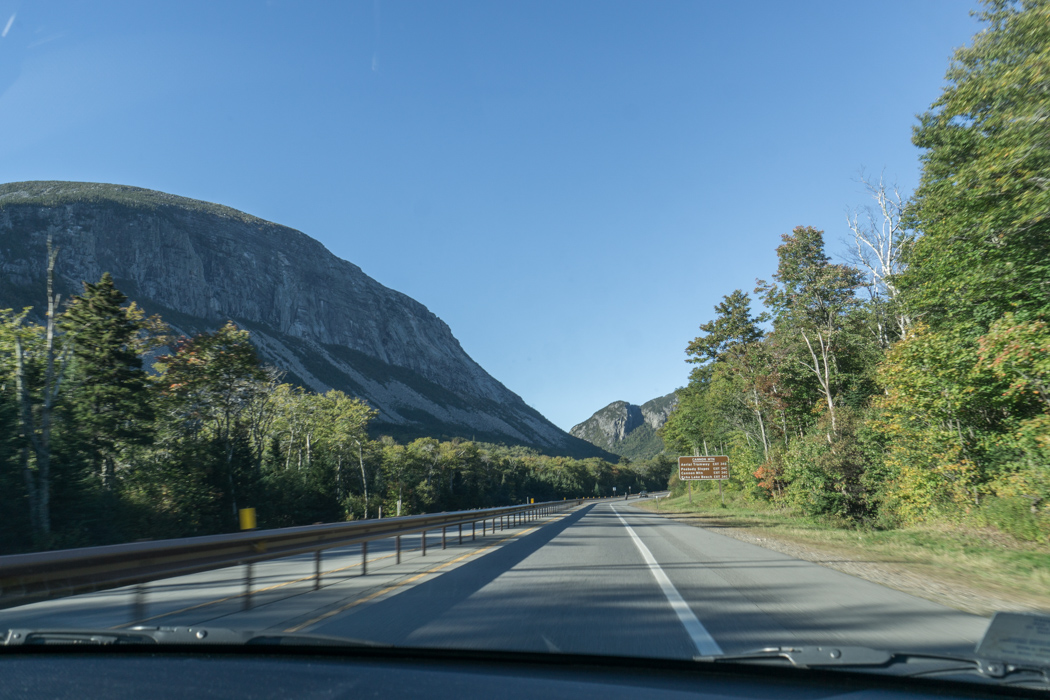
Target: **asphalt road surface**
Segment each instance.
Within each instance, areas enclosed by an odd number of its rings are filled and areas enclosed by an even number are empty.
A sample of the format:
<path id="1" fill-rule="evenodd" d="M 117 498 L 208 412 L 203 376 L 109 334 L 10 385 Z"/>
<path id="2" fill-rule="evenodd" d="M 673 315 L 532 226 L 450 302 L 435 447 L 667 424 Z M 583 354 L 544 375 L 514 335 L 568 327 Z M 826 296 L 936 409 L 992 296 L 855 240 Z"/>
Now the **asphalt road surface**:
<path id="1" fill-rule="evenodd" d="M 458 530 L 450 527 L 442 550 L 440 531 L 428 533 L 426 557 L 422 555 L 418 536 L 403 538 L 401 564 L 396 564 L 393 539 L 369 546 L 367 575 L 361 575 L 362 552 L 358 546 L 325 553 L 321 586 L 315 586 L 313 557 L 307 554 L 253 566 L 251 599 L 244 596 L 243 566 L 150 583 L 143 599 L 133 587 L 74 597 L 0 611 L 0 628 L 114 628 L 142 624 L 154 626 L 209 626 L 272 632 L 314 633 L 403 645 L 673 657 L 740 652 L 766 646 L 813 644 L 858 645 L 891 650 L 971 653 L 989 621 L 798 559 L 634 508 L 628 501 L 591 502 L 572 511 L 511 529 L 471 533 L 469 524 L 460 545 Z"/>

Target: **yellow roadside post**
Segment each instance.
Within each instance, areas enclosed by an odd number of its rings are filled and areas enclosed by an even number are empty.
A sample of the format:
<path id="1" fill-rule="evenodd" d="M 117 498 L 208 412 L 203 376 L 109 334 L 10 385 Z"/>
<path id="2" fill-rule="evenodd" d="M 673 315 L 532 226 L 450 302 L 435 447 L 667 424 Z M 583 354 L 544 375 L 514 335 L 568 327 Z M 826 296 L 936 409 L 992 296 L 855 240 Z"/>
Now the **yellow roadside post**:
<path id="1" fill-rule="evenodd" d="M 252 530 L 256 528 L 256 512 L 255 508 L 244 508 L 239 510 L 240 530 Z"/>

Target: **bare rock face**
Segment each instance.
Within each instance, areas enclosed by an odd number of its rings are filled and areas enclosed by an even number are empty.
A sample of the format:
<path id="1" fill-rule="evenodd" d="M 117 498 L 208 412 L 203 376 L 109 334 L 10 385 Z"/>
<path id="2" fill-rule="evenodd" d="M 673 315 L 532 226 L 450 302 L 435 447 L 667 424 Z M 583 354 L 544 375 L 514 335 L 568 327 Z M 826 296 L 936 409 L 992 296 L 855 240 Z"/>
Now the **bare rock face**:
<path id="1" fill-rule="evenodd" d="M 625 439 L 629 433 L 644 423 L 643 417 L 639 407 L 624 401 L 616 401 L 595 413 L 590 419 L 573 427 L 570 431 L 572 435 L 599 445 L 606 444 L 611 447 Z"/>
<path id="2" fill-rule="evenodd" d="M 615 454 L 636 458 L 652 457 L 663 450 L 663 445 L 656 433 L 664 424 L 677 402 L 677 395 L 673 393 L 651 400 L 639 407 L 624 401 L 613 402 L 591 416 L 588 420 L 573 427 L 569 432 L 574 436 Z"/>
<path id="3" fill-rule="evenodd" d="M 640 409 L 645 421 L 654 431 L 660 429 L 666 422 L 671 413 L 677 405 L 678 401 L 676 393 L 673 392 L 667 395 L 653 399 L 643 404 Z"/>
<path id="4" fill-rule="evenodd" d="M 465 353 L 447 325 L 418 302 L 371 279 L 356 266 L 331 254 L 318 242 L 302 233 L 223 206 L 133 187 L 76 182 L 25 182 L 0 185 L 0 307 L 41 306 L 48 234 L 60 249 L 56 270 L 65 295 L 80 293 L 83 281 L 96 281 L 108 270 L 120 289 L 151 313 L 158 313 L 184 334 L 216 328 L 229 319 L 250 330 L 262 356 L 288 372 L 289 379 L 321 392 L 333 387 L 365 399 L 380 411 L 380 428 L 399 437 L 463 437 L 524 444 L 563 454 L 596 453 L 558 428 L 486 372 Z"/>

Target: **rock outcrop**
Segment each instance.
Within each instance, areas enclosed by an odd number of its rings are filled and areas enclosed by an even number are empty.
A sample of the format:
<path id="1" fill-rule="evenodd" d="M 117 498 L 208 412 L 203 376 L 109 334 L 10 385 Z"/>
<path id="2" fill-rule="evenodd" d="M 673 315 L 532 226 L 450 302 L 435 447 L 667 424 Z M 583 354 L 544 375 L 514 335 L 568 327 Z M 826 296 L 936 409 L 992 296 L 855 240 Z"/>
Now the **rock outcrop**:
<path id="1" fill-rule="evenodd" d="M 304 233 L 219 205 L 133 187 L 77 182 L 25 182 L 0 185 L 0 308 L 42 304 L 47 239 L 50 234 L 60 251 L 55 272 L 65 296 L 81 291 L 83 281 L 97 281 L 103 272 L 110 271 L 120 289 L 150 313 L 158 313 L 183 334 L 215 328 L 229 319 L 250 330 L 263 358 L 288 372 L 289 379 L 320 392 L 334 387 L 365 399 L 380 411 L 376 430 L 404 438 L 431 435 L 523 444 L 558 454 L 596 454 L 597 450 L 560 430 L 484 370 L 465 353 L 447 325 L 418 302 L 371 279 L 354 264 L 338 258 Z"/>
<path id="2" fill-rule="evenodd" d="M 660 429 L 666 422 L 671 413 L 677 405 L 678 401 L 676 393 L 673 392 L 664 396 L 653 399 L 641 405 L 640 410 L 645 421 L 654 431 Z"/>
<path id="3" fill-rule="evenodd" d="M 677 402 L 677 395 L 673 392 L 637 406 L 624 401 L 616 401 L 598 411 L 587 420 L 573 427 L 569 432 L 574 436 L 612 453 L 634 459 L 651 457 L 663 451 L 663 442 L 655 432 L 663 426 Z"/>

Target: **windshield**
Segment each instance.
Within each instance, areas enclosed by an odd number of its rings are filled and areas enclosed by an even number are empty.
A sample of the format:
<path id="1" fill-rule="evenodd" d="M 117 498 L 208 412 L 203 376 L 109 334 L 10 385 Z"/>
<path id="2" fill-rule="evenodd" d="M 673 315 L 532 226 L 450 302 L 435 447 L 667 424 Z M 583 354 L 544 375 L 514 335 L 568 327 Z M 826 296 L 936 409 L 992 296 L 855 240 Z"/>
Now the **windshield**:
<path id="1" fill-rule="evenodd" d="M 770 648 L 855 647 L 1050 666 L 981 641 L 994 612 L 1050 613 L 1050 189 L 1046 128 L 1050 2 L 618 2 L 25 2 L 0 2 L 0 227 L 0 631 L 192 629 L 241 644 L 255 635 L 324 635 L 352 643 L 678 659 L 730 657 Z"/>

